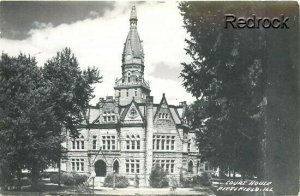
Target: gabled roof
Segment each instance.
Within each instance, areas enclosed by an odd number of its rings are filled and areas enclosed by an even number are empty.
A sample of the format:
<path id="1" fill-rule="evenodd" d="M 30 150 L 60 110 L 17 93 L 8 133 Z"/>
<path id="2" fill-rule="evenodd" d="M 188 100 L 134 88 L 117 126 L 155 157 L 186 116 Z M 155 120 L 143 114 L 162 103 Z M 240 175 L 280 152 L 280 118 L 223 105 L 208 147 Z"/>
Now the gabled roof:
<path id="1" fill-rule="evenodd" d="M 158 113 L 162 107 L 166 107 L 167 110 L 168 108 L 171 118 L 175 124 L 177 124 L 173 116 L 175 114 L 174 112 L 172 113 L 165 97 L 165 93 L 163 93 L 163 96 L 159 105 L 156 110 L 155 114 L 153 118 L 155 121 L 155 117 L 156 118 Z"/>
<path id="2" fill-rule="evenodd" d="M 120 115 L 120 120 L 123 121 L 124 121 L 124 120 L 128 113 L 131 108 L 135 108 L 138 113 L 138 114 L 141 118 L 144 123 L 145 121 L 145 119 L 143 115 L 140 110 L 138 105 L 134 98 L 133 98 L 130 104 L 127 105 L 127 106 Z"/>

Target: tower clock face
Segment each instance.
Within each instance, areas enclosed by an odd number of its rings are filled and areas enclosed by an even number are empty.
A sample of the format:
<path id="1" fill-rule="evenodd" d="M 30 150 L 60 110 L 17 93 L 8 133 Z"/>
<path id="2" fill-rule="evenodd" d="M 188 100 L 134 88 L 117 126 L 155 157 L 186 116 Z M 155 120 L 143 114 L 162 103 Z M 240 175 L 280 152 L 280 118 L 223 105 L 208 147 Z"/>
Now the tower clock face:
<path id="1" fill-rule="evenodd" d="M 131 60 L 132 59 L 132 55 L 128 54 L 130 55 L 126 55 L 126 60 Z"/>

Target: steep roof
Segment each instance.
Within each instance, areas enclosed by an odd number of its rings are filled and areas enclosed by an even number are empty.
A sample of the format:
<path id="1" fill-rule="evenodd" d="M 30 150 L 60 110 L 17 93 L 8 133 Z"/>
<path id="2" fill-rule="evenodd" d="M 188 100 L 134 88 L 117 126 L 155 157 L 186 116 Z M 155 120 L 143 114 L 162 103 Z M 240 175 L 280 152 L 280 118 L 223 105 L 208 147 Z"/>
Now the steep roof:
<path id="1" fill-rule="evenodd" d="M 143 49 L 142 42 L 137 31 L 137 16 L 135 6 L 133 6 L 131 11 L 130 22 L 130 30 L 127 36 L 126 40 L 124 44 L 123 55 L 123 63 L 125 64 L 129 63 L 136 62 L 136 60 L 139 60 L 139 63 L 143 64 L 144 54 Z M 126 56 L 131 54 L 132 58 L 127 59 Z"/>

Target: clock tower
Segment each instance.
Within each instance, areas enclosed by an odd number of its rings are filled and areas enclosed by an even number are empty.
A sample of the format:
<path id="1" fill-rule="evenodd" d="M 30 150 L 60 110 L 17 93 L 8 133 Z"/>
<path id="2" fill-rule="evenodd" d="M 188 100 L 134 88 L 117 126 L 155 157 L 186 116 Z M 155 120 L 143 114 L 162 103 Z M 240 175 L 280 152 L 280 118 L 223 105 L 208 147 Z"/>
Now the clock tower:
<path id="1" fill-rule="evenodd" d="M 126 105 L 130 103 L 133 98 L 136 102 L 141 103 L 146 101 L 146 97 L 150 94 L 150 89 L 149 82 L 144 80 L 144 55 L 142 43 L 137 31 L 137 20 L 138 22 L 135 5 L 133 6 L 131 11 L 130 20 L 129 18 L 130 24 L 130 29 L 125 42 L 122 57 L 122 76 L 120 79 L 116 79 L 114 88 L 115 90 L 115 97 L 119 98 L 120 105 Z"/>

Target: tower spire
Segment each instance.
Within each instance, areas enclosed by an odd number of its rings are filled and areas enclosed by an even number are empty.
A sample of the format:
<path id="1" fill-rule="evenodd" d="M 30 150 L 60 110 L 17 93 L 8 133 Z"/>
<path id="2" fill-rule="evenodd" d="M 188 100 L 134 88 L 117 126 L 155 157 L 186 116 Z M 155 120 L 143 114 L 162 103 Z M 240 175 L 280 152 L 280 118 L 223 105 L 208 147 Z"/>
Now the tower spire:
<path id="1" fill-rule="evenodd" d="M 138 21 L 137 16 L 136 9 L 135 5 L 133 5 L 131 11 L 130 20 L 129 18 L 130 24 L 130 28 L 136 28 L 137 22 Z"/>
<path id="2" fill-rule="evenodd" d="M 130 104 L 132 100 L 132 96 L 134 96 L 134 100 L 139 103 L 145 102 L 146 97 L 150 94 L 150 87 L 148 82 L 144 80 L 144 55 L 142 42 L 140 38 L 136 27 L 137 23 L 137 16 L 136 9 L 135 5 L 132 5 L 131 13 L 129 19 L 130 23 L 130 27 L 124 46 L 122 56 L 122 78 L 116 80 L 114 90 L 115 88 L 115 93 L 116 97 L 119 97 L 120 103 L 122 105 Z"/>

